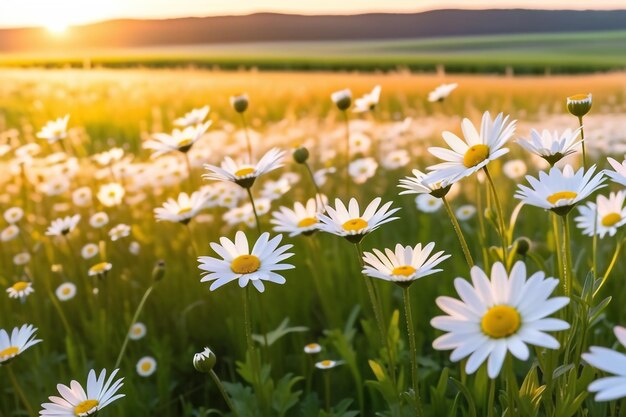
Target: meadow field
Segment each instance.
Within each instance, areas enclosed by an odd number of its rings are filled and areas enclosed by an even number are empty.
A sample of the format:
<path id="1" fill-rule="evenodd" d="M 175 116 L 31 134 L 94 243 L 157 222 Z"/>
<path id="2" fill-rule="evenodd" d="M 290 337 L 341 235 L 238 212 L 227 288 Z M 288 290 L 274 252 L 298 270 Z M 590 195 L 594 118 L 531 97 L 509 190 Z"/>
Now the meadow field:
<path id="1" fill-rule="evenodd" d="M 626 75 L 622 73 L 557 76 L 418 75 L 407 72 L 373 73 L 210 71 L 199 69 L 31 69 L 0 69 L 0 285 L 9 292 L 0 302 L 0 327 L 8 332 L 24 324 L 34 324 L 41 342 L 15 355 L 8 337 L 0 333 L 0 416 L 34 416 L 57 390 L 57 384 L 85 383 L 89 369 L 119 369 L 124 396 L 102 409 L 72 407 L 63 415 L 136 416 L 338 416 L 626 416 L 625 401 L 596 401 L 587 386 L 608 371 L 580 358 L 592 345 L 624 350 L 613 333 L 614 326 L 626 324 L 622 224 L 626 223 L 622 185 L 606 178 L 607 187 L 572 205 L 571 214 L 554 213 L 513 198 L 518 186 L 551 166 L 514 142 L 531 136 L 531 129 L 576 130 L 580 120 L 567 112 L 566 97 L 580 93 L 593 93 L 593 107 L 583 118 L 587 164 L 612 171 L 606 157 L 622 161 L 626 152 Z M 449 352 L 432 342 L 446 332 L 430 320 L 443 314 L 437 296 L 458 298 L 456 277 L 470 279 L 469 263 L 497 275 L 500 260 L 513 277 L 523 261 L 530 274 L 540 271 L 559 280 L 541 286 L 571 300 L 567 306 L 548 313 L 571 324 L 570 330 L 549 332 L 557 339 L 534 337 L 528 361 L 508 354 L 502 371 L 493 378 L 491 361 L 466 373 L 467 359 L 451 361 Z M 294 256 L 278 260 L 295 268 L 275 271 L 286 280 L 266 281 L 261 294 L 256 277 L 243 290 L 235 281 L 210 291 L 197 257 L 224 256 L 215 245 L 243 230 L 251 246 L 263 231 L 277 237 L 276 212 L 315 197 L 317 186 L 326 199 L 313 206 L 313 228 L 295 237 L 283 232 L 281 244 Z M 436 193 L 400 195 L 399 180 L 441 161 L 427 150 L 430 146 L 448 147 L 441 136 L 444 131 L 467 137 L 466 117 L 479 129 L 485 111 L 494 119 L 499 112 L 518 122 L 504 146 L 511 151 L 488 163 L 493 184 L 481 172 L 453 182 L 444 200 Z M 449 257 L 436 267 L 443 270 L 415 281 L 392 283 L 362 275 L 362 251 L 432 243 Z M 355 197 L 362 211 L 375 197 L 397 209 L 397 220 L 382 225 L 358 243 L 322 230 L 312 233 L 321 213 Z M 575 220 L 581 206 L 618 190 L 622 200 L 613 223 L 602 223 L 608 234 L 594 238 L 584 235 Z M 214 180 L 205 164 L 218 166 L 229 156 L 244 171 L 274 147 L 283 150 L 282 165 L 250 182 Z M 192 142 L 181 142 L 160 156 L 150 144 L 161 133 L 171 134 L 187 112 L 210 105 L 205 127 Z M 330 94 L 348 87 L 356 99 L 377 85 L 381 86 L 380 102 L 368 112 L 340 111 Z M 428 93 L 441 84 L 453 82 L 459 85 L 444 101 L 428 102 Z M 167 220 L 156 221 L 155 213 L 170 197 L 180 202 Z M 555 166 L 582 168 L 580 146 Z M 623 387 L 625 357 L 612 353 L 618 379 L 614 386 Z M 246 92 L 249 107 L 239 114 L 229 98 Z M 52 220 L 77 215 L 80 220 L 50 231 Z M 41 131 L 47 122 L 68 116 L 67 127 Z M 195 192 L 201 205 L 186 207 L 178 195 Z M 207 346 L 215 355 L 217 362 L 193 360 Z M 473 261 L 469 261 L 452 224 L 457 221 Z M 392 53 L 416 49 L 428 52 L 428 47 L 407 42 Z M 12 299 L 8 295 L 26 288 L 35 290 Z M 542 302 L 539 292 L 530 301 Z"/>

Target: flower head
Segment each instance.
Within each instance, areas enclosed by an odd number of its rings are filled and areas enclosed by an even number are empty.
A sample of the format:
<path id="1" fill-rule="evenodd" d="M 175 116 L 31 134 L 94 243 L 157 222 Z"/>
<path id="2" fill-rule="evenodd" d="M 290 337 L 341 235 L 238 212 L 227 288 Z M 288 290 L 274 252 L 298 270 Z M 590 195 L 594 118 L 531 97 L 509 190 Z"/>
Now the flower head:
<path id="1" fill-rule="evenodd" d="M 358 113 L 363 113 L 369 111 L 373 111 L 376 107 L 380 99 L 381 87 L 380 85 L 376 85 L 371 92 L 366 94 L 360 98 L 355 99 L 355 104 L 353 112 Z"/>
<path id="2" fill-rule="evenodd" d="M 445 100 L 451 93 L 454 90 L 458 87 L 458 83 L 450 83 L 448 84 L 442 84 L 429 93 L 428 98 L 428 102 L 441 102 Z"/>
<path id="3" fill-rule="evenodd" d="M 204 120 L 207 116 L 211 108 L 208 105 L 200 108 L 193 109 L 187 113 L 182 117 L 178 118 L 174 120 L 174 125 L 184 128 L 197 125 L 202 124 Z"/>
<path id="4" fill-rule="evenodd" d="M 212 370 L 215 365 L 217 359 L 215 354 L 206 346 L 203 351 L 198 353 L 194 354 L 193 361 L 194 368 L 198 371 L 203 373 L 207 373 Z"/>
<path id="5" fill-rule="evenodd" d="M 220 167 L 208 164 L 203 165 L 209 173 L 202 175 L 204 179 L 223 181 L 229 181 L 237 184 L 244 188 L 250 188 L 258 177 L 283 166 L 283 159 L 286 152 L 274 147 L 262 157 L 256 165 L 246 164 L 236 162 L 230 157 L 225 158 Z"/>
<path id="6" fill-rule="evenodd" d="M 597 379 L 588 386 L 588 391 L 596 393 L 595 398 L 596 401 L 610 401 L 626 397 L 626 355 L 615 350 L 603 347 L 591 346 L 590 352 L 581 354 L 583 360 L 592 366 L 602 371 L 614 375 L 607 377 Z M 622 347 L 626 347 L 626 328 L 619 326 L 615 326 L 613 330 L 615 335 Z"/>
<path id="7" fill-rule="evenodd" d="M 596 234 L 603 238 L 607 233 L 611 236 L 615 235 L 619 227 L 623 226 L 626 222 L 626 207 L 624 207 L 624 202 L 626 195 L 626 191 L 611 192 L 608 198 L 602 195 L 597 196 L 596 203 L 589 202 L 585 205 L 578 206 L 579 216 L 575 218 L 578 227 L 582 229 L 582 233 L 588 236 L 592 236 Z"/>
<path id="8" fill-rule="evenodd" d="M 32 282 L 26 281 L 19 281 L 16 282 L 6 290 L 10 298 L 21 299 L 19 300 L 23 302 L 30 293 L 34 292 Z"/>
<path id="9" fill-rule="evenodd" d="M 36 134 L 37 138 L 47 140 L 49 143 L 53 143 L 63 139 L 67 138 L 67 125 L 70 115 L 65 116 L 49 122 Z"/>
<path id="10" fill-rule="evenodd" d="M 626 186 L 626 159 L 621 163 L 610 157 L 607 159 L 613 170 L 604 170 L 605 174 L 614 182 L 623 186 Z"/>
<path id="11" fill-rule="evenodd" d="M 566 156 L 576 152 L 576 148 L 582 143 L 582 139 L 578 140 L 581 132 L 581 128 L 574 130 L 568 129 L 559 134 L 557 131 L 551 132 L 545 128 L 541 133 L 534 129 L 531 130 L 531 135 L 530 140 L 520 139 L 515 142 L 528 151 L 544 159 L 552 166 Z"/>
<path id="12" fill-rule="evenodd" d="M 35 339 L 35 334 L 37 330 L 34 326 L 25 324 L 20 327 L 14 327 L 10 335 L 5 329 L 0 329 L 0 366 L 5 365 L 29 348 L 41 342 L 43 340 Z"/>
<path id="13" fill-rule="evenodd" d="M 67 216 L 63 218 L 59 218 L 52 221 L 45 234 L 48 236 L 62 236 L 69 234 L 76 226 L 80 220 L 81 216 L 77 214 L 73 216 Z"/>
<path id="14" fill-rule="evenodd" d="M 300 234 L 309 235 L 313 234 L 319 227 L 319 214 L 323 212 L 325 204 L 322 204 L 322 201 L 311 198 L 304 205 L 299 202 L 295 203 L 293 209 L 282 206 L 276 211 L 272 213 L 273 218 L 270 222 L 275 225 L 273 229 L 276 232 L 282 232 L 289 233 L 289 238 Z"/>
<path id="15" fill-rule="evenodd" d="M 451 185 L 447 184 L 446 180 L 438 182 L 432 182 L 428 175 L 416 169 L 412 169 L 413 177 L 407 177 L 400 179 L 398 187 L 406 189 L 406 190 L 399 193 L 400 195 L 409 194 L 431 194 L 435 197 L 440 198 L 445 196 L 449 192 Z"/>
<path id="16" fill-rule="evenodd" d="M 352 103 L 352 92 L 348 89 L 338 91 L 331 93 L 331 99 L 335 104 L 339 110 L 344 111 L 350 107 Z"/>
<path id="17" fill-rule="evenodd" d="M 154 209 L 155 217 L 157 221 L 179 222 L 183 224 L 189 223 L 194 216 L 201 210 L 203 209 L 206 202 L 207 194 L 198 191 L 188 195 L 187 193 L 181 192 L 176 200 L 170 198 L 160 207 Z"/>
<path id="18" fill-rule="evenodd" d="M 142 146 L 146 149 L 154 150 L 150 158 L 155 158 L 173 151 L 178 151 L 186 154 L 198 140 L 202 138 L 213 122 L 209 121 L 202 124 L 185 127 L 183 130 L 178 129 L 174 129 L 172 134 L 158 133 L 154 135 L 154 139 L 146 141 Z"/>

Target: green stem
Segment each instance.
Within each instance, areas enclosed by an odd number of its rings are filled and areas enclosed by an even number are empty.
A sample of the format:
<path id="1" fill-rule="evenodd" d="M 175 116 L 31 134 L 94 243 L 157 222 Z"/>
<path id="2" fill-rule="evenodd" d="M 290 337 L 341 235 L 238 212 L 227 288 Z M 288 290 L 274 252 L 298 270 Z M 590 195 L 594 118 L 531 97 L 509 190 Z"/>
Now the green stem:
<path id="1" fill-rule="evenodd" d="M 187 224 L 186 222 L 185 227 L 187 229 L 189 240 L 191 244 L 192 249 L 194 252 L 194 258 L 197 258 L 199 253 L 197 248 L 196 245 L 191 228 L 188 222 Z"/>
<path id="2" fill-rule="evenodd" d="M 235 407 L 225 389 L 221 381 L 216 373 L 210 369 L 209 374 L 214 382 L 217 386 L 222 396 L 235 417 L 240 417 Z"/>
<path id="3" fill-rule="evenodd" d="M 188 173 L 188 178 L 190 189 L 190 193 L 193 192 L 194 188 L 194 183 L 192 173 L 192 168 L 190 160 L 187 152 L 183 152 L 184 157 Z"/>
<path id="4" fill-rule="evenodd" d="M 14 373 L 11 365 L 6 366 L 9 377 L 16 393 L 20 399 L 24 406 L 30 416 L 34 416 L 36 415 L 28 400 L 17 379 Z"/>
<path id="5" fill-rule="evenodd" d="M 593 280 L 597 279 L 597 249 L 598 239 L 597 230 L 598 214 L 597 205 L 594 215 L 594 226 L 592 244 L 592 266 Z"/>
<path id="6" fill-rule="evenodd" d="M 138 320 L 141 313 L 144 307 L 146 302 L 154 288 L 154 282 L 145 292 L 135 312 L 127 332 L 123 343 L 115 363 L 114 369 L 118 369 L 121 363 L 124 354 L 127 347 L 132 327 Z"/>
<path id="7" fill-rule="evenodd" d="M 246 187 L 246 190 L 249 197 L 249 199 L 251 203 L 255 219 L 256 225 L 257 230 L 259 235 L 261 235 L 261 228 L 258 214 L 256 208 L 255 204 L 251 191 L 250 187 Z"/>
<path id="8" fill-rule="evenodd" d="M 330 375 L 329 370 L 324 370 L 324 375 L 325 397 L 325 402 L 326 410 L 330 415 L 331 402 Z"/>
<path id="9" fill-rule="evenodd" d="M 563 233 L 562 251 L 563 273 L 565 285 L 564 288 L 566 297 L 571 297 L 572 292 L 573 280 L 573 274 L 571 258 L 571 244 L 569 227 L 568 214 L 561 216 L 562 221 Z"/>
<path id="10" fill-rule="evenodd" d="M 319 204 L 318 199 L 318 195 L 321 200 L 321 198 L 322 194 L 318 185 L 315 180 L 314 174 L 310 167 L 308 163 L 304 162 L 304 165 L 307 170 L 307 171 L 316 191 L 315 200 L 316 213 L 320 211 L 318 205 Z"/>
<path id="11" fill-rule="evenodd" d="M 508 257 L 508 249 L 507 234 L 507 230 L 504 219 L 504 213 L 492 178 L 486 165 L 483 169 L 491 189 L 494 200 L 498 214 L 499 222 L 500 233 L 502 241 L 503 251 L 503 259 L 505 264 Z"/>
<path id="12" fill-rule="evenodd" d="M 506 415 L 509 417 L 517 416 L 517 411 L 515 405 L 515 400 L 519 394 L 518 392 L 517 383 L 513 368 L 513 362 L 510 356 L 506 361 L 507 386 L 508 402 L 508 411 Z"/>
<path id="13" fill-rule="evenodd" d="M 563 287 L 563 293 L 566 294 L 566 283 L 565 278 L 563 275 L 563 261 L 561 253 L 560 235 L 559 230 L 558 220 L 558 216 L 556 213 L 552 213 L 552 223 L 553 231 L 555 246 L 555 251 L 557 259 L 557 268 L 558 274 L 561 279 L 561 284 Z"/>
<path id="14" fill-rule="evenodd" d="M 475 265 L 473 260 L 467 243 L 457 219 L 449 203 L 444 195 L 442 199 L 444 206 L 451 221 L 453 226 L 453 228 L 461 245 L 465 259 L 470 269 Z"/>
<path id="15" fill-rule="evenodd" d="M 605 284 L 617 261 L 620 252 L 624 242 L 624 239 L 620 239 L 617 244 L 612 258 L 610 263 L 602 277 L 602 279 L 597 289 L 594 291 L 593 296 L 595 298 Z"/>
<path id="16" fill-rule="evenodd" d="M 494 406 L 495 392 L 496 380 L 494 379 L 489 378 L 489 390 L 487 408 L 487 417 L 493 417 L 494 413 Z"/>
<path id="17" fill-rule="evenodd" d="M 247 123 L 245 118 L 244 113 L 239 113 L 241 117 L 242 121 L 242 125 L 243 125 L 246 142 L 249 161 L 248 161 L 251 165 L 252 163 L 252 148 L 250 138 L 249 136 Z"/>
<path id="18" fill-rule="evenodd" d="M 263 411 L 263 415 L 268 416 L 267 412 L 265 398 L 261 384 L 261 372 L 252 335 L 250 312 L 251 307 L 250 298 L 249 285 L 247 285 L 242 293 L 243 294 L 244 326 L 246 338 L 248 356 L 251 363 L 253 383 L 254 390 L 259 402 L 260 406 Z"/>
<path id="19" fill-rule="evenodd" d="M 415 397 L 415 408 L 416 416 L 420 416 L 423 414 L 420 393 L 419 392 L 418 368 L 417 357 L 417 350 L 415 336 L 410 298 L 410 287 L 406 286 L 403 290 L 404 303 L 405 309 L 405 316 L 407 328 L 407 336 L 408 336 L 411 354 L 410 359 L 411 364 L 412 386 Z"/>
<path id="20" fill-rule="evenodd" d="M 579 116 L 578 118 L 581 135 L 581 142 L 583 161 L 583 166 L 585 171 L 587 170 L 586 157 L 586 151 L 584 137 L 583 121 L 583 117 Z"/>

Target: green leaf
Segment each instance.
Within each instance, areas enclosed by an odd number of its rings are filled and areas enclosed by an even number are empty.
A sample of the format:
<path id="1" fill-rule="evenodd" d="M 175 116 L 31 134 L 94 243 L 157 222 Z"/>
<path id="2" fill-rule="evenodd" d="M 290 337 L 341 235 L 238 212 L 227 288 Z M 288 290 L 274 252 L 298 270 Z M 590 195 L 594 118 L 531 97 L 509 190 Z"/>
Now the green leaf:
<path id="1" fill-rule="evenodd" d="M 305 332 L 309 330 L 308 328 L 303 326 L 299 326 L 289 327 L 289 318 L 285 318 L 276 329 L 267 333 L 265 337 L 263 335 L 253 334 L 252 337 L 256 342 L 262 345 L 265 345 L 265 340 L 267 337 L 267 346 L 272 346 L 276 341 L 290 333 Z"/>
<path id="2" fill-rule="evenodd" d="M 304 379 L 303 377 L 293 377 L 293 374 L 288 373 L 281 378 L 276 384 L 276 386 L 273 392 L 272 403 L 273 409 L 278 412 L 278 417 L 283 417 L 290 408 L 297 404 L 302 392 L 303 391 L 293 391 L 294 385 Z"/>
<path id="3" fill-rule="evenodd" d="M 474 400 L 470 392 L 466 386 L 462 382 L 451 377 L 450 379 L 465 398 L 468 405 L 469 417 L 476 417 L 476 408 Z"/>

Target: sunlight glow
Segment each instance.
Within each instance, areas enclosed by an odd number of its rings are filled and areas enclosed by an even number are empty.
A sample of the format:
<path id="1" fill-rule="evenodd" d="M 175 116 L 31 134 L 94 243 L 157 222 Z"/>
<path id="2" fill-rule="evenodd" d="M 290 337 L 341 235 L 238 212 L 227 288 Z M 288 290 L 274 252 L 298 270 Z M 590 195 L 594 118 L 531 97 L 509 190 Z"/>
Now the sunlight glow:
<path id="1" fill-rule="evenodd" d="M 67 31 L 68 25 L 62 22 L 53 22 L 45 25 L 45 28 L 51 33 L 55 35 L 61 35 Z"/>

